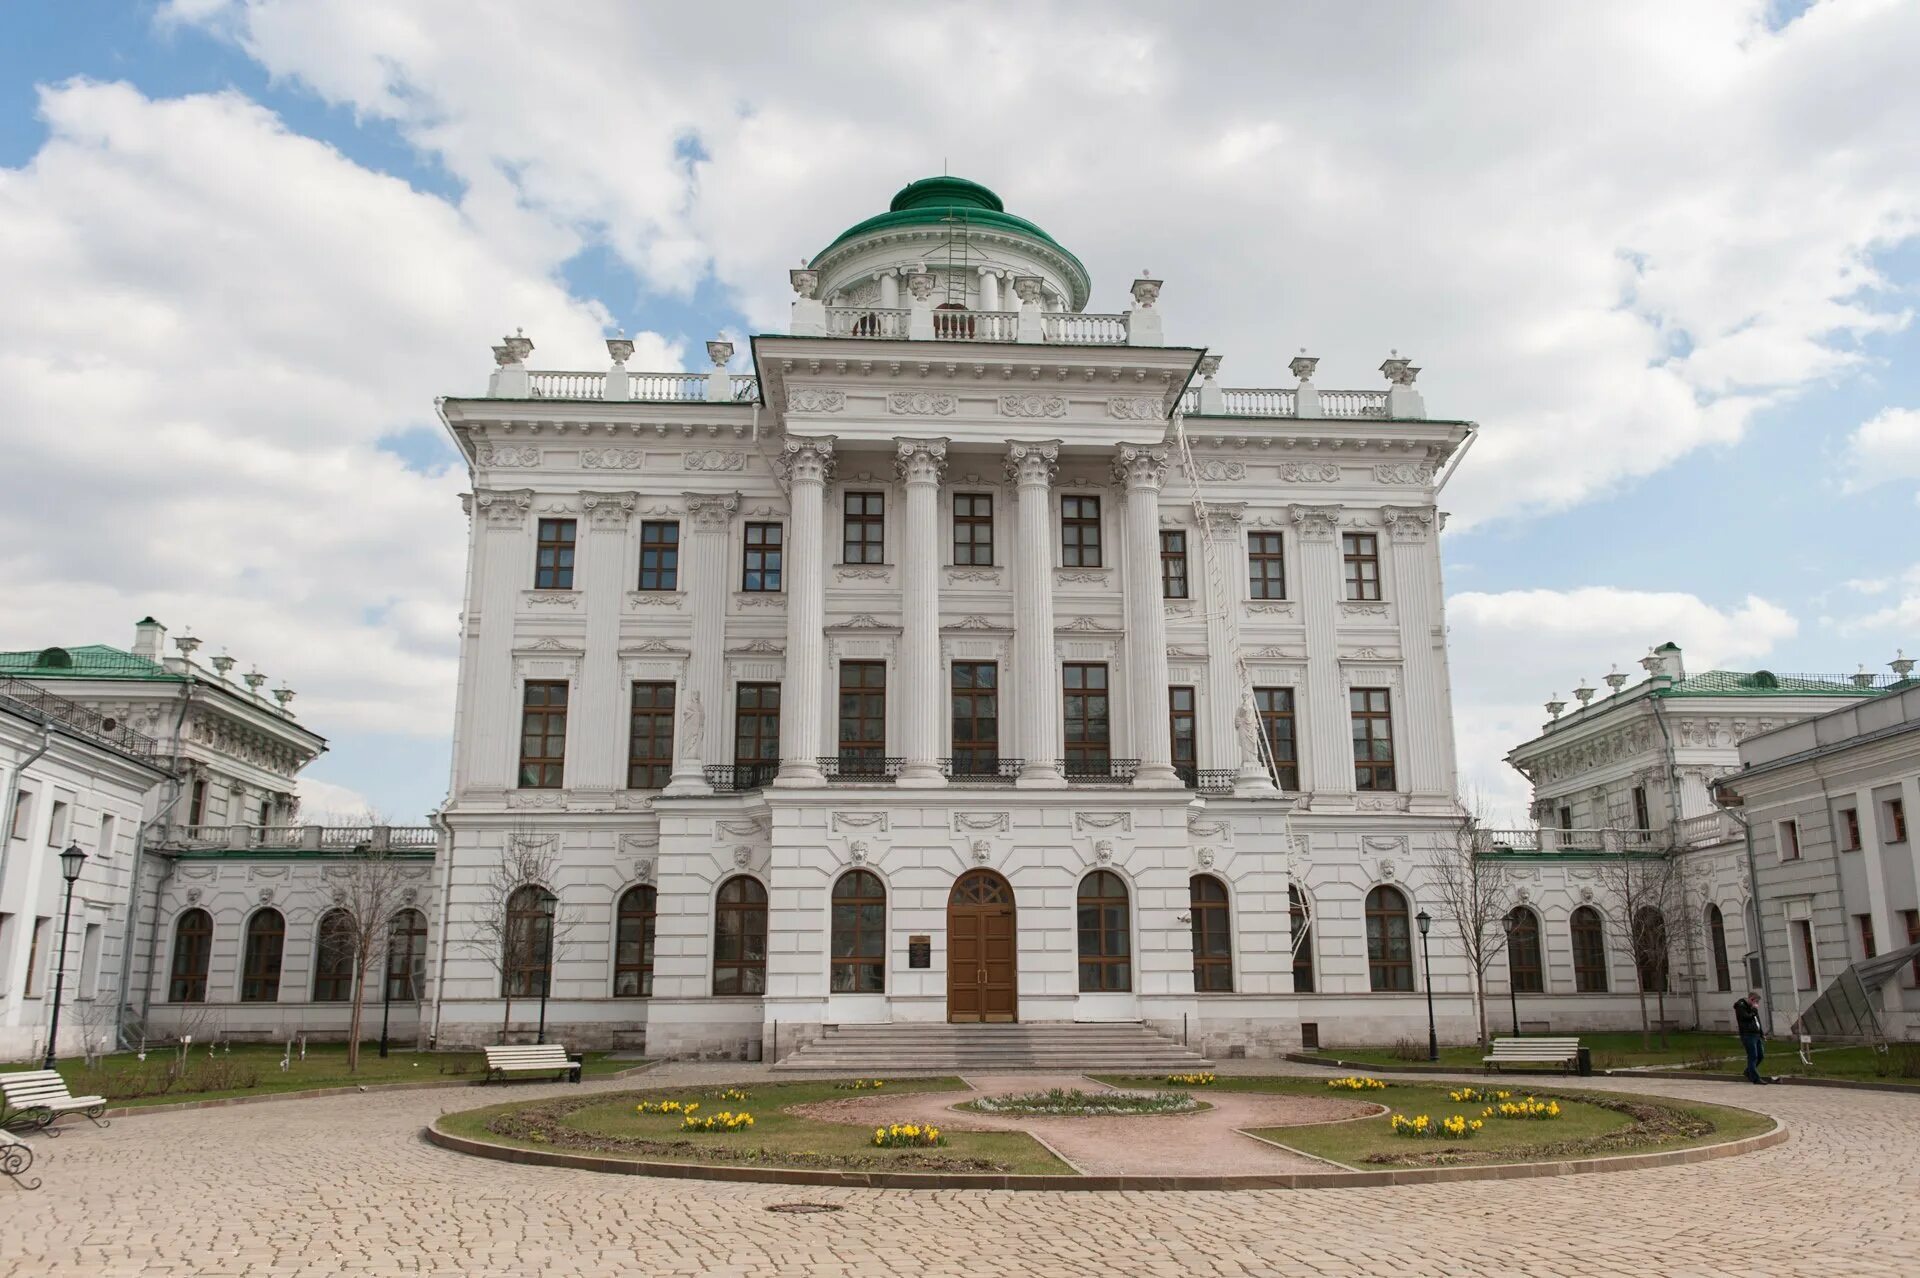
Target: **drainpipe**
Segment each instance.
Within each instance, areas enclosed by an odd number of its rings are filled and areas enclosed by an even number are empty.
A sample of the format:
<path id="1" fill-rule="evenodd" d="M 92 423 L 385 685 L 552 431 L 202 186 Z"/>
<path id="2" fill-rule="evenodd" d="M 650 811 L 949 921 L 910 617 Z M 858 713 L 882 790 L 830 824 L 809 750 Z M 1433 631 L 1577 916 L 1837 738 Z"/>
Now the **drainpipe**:
<path id="1" fill-rule="evenodd" d="M 137 830 L 127 914 L 129 933 L 123 948 L 120 979 L 120 992 L 115 1015 L 115 1039 L 117 1047 L 126 1050 L 126 1026 L 127 992 L 132 972 L 132 956 L 137 940 L 137 917 L 146 845 L 149 832 L 165 825 L 187 789 L 179 770 L 183 727 L 193 697 L 193 684 L 190 676 L 182 685 L 179 710 L 173 730 L 171 793 L 152 820 L 143 822 Z M 153 916 L 141 993 L 141 1021 L 144 1026 L 150 1009 L 162 890 L 174 872 L 177 859 L 168 857 L 164 873 L 156 883 Z"/>
<path id="2" fill-rule="evenodd" d="M 1764 919 L 1757 875 L 1757 863 L 1751 825 L 1742 813 L 1716 797 L 1716 805 L 1739 823 L 1743 830 L 1754 926 L 1759 935 L 1751 939 L 1755 945 L 1761 968 L 1761 982 L 1764 993 L 1762 1009 L 1767 1037 L 1774 1037 L 1772 985 L 1767 959 L 1767 948 L 1764 936 Z"/>
<path id="3" fill-rule="evenodd" d="M 11 842 L 15 810 L 19 799 L 20 782 L 25 770 L 40 759 L 50 750 L 53 737 L 53 729 L 50 723 L 42 723 L 43 738 L 40 747 L 15 767 L 10 778 L 4 812 L 0 814 L 0 888 L 4 887 L 7 857 Z"/>
<path id="4" fill-rule="evenodd" d="M 438 956 L 436 960 L 433 984 L 433 1004 L 429 1040 L 429 1049 L 437 1048 L 441 1018 L 445 970 L 448 948 L 448 921 L 450 917 L 450 901 L 453 853 L 453 838 L 443 814 L 438 814 L 434 823 L 440 831 L 440 851 L 444 862 L 439 905 L 440 919 L 437 940 Z"/>

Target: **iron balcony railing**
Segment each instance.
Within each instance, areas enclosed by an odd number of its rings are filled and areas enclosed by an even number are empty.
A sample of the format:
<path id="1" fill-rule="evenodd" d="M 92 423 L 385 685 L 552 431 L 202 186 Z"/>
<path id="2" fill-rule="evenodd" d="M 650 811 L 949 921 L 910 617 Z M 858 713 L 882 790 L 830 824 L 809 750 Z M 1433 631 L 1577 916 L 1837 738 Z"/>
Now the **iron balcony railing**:
<path id="1" fill-rule="evenodd" d="M 890 780 L 898 776 L 904 761 L 902 757 L 847 751 L 835 756 L 823 756 L 816 759 L 817 765 L 828 780 Z"/>
<path id="2" fill-rule="evenodd" d="M 703 770 L 705 780 L 714 791 L 724 793 L 737 793 L 761 789 L 771 784 L 781 767 L 777 761 L 755 761 L 725 765 L 706 765 Z"/>
<path id="3" fill-rule="evenodd" d="M 1069 783 L 1083 784 L 1102 783 L 1130 784 L 1138 771 L 1139 759 L 1100 758 L 1096 759 L 1071 759 L 1063 761 L 1062 770 Z"/>
<path id="4" fill-rule="evenodd" d="M 965 783 L 1005 782 L 1016 780 L 1024 768 L 1025 760 L 975 752 L 940 759 L 941 770 L 950 780 Z"/>
<path id="5" fill-rule="evenodd" d="M 1187 788 L 1209 794 L 1230 794 L 1234 789 L 1237 773 L 1232 770 L 1201 769 L 1186 765 L 1175 765 L 1175 771 Z"/>
<path id="6" fill-rule="evenodd" d="M 129 727 L 122 721 L 85 705 L 57 695 L 30 681 L 9 676 L 0 676 L 0 704 L 26 712 L 30 717 L 56 723 L 72 732 L 148 762 L 153 762 L 159 749 L 155 739 Z"/>

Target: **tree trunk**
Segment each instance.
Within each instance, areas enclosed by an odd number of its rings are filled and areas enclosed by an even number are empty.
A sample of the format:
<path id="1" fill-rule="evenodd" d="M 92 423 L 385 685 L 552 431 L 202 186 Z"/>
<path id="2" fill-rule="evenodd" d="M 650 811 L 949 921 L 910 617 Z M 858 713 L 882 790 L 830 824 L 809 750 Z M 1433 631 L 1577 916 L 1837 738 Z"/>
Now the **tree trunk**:
<path id="1" fill-rule="evenodd" d="M 503 1020 L 499 1041 L 501 1045 L 507 1044 L 509 1038 L 512 1000 L 510 983 L 503 981 L 503 989 L 505 990 Z"/>
<path id="2" fill-rule="evenodd" d="M 350 1073 L 356 1073 L 360 1055 L 362 1018 L 365 992 L 364 979 L 365 969 L 363 965 L 356 974 L 353 988 L 351 1013 L 347 1044 L 347 1065 Z"/>
<path id="3" fill-rule="evenodd" d="M 1669 1047 L 1667 1020 L 1664 1008 L 1664 1000 L 1666 991 L 1664 985 L 1657 991 L 1657 1016 L 1659 1028 L 1660 1046 L 1664 1050 Z"/>
<path id="4" fill-rule="evenodd" d="M 1480 1048 L 1483 1054 L 1490 1050 L 1490 1045 L 1487 1024 L 1485 970 L 1483 966 L 1476 971 L 1476 1010 L 1478 1023 Z"/>
<path id="5" fill-rule="evenodd" d="M 1651 1030 L 1648 1017 L 1647 1004 L 1644 986 L 1637 981 L 1637 997 L 1641 1023 L 1643 1051 L 1651 1051 Z"/>

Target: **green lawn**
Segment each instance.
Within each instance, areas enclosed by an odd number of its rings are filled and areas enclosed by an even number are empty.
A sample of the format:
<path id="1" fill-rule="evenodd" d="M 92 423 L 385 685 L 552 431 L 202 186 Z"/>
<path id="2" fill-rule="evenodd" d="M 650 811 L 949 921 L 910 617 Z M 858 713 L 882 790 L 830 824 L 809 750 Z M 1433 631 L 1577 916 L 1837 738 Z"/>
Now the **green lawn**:
<path id="1" fill-rule="evenodd" d="M 177 1048 L 149 1049 L 143 1062 L 133 1053 L 110 1054 L 90 1069 L 80 1058 L 60 1060 L 57 1067 L 74 1095 L 102 1094 L 117 1106 L 140 1106 L 379 1083 L 477 1080 L 485 1070 L 481 1052 L 391 1052 L 385 1060 L 378 1056 L 376 1044 L 363 1045 L 358 1072 L 348 1073 L 344 1043 L 310 1044 L 304 1061 L 296 1055 L 285 1071 L 280 1067 L 285 1045 L 243 1044 L 210 1055 L 206 1048 L 190 1048 L 184 1059 Z M 638 1060 L 608 1060 L 606 1052 L 583 1054 L 585 1076 L 603 1075 L 640 1065 Z M 38 1062 L 0 1065 L 0 1072 L 38 1068 Z"/>
<path id="2" fill-rule="evenodd" d="M 1255 1134 L 1320 1158 L 1365 1171 L 1391 1167 L 1524 1162 L 1670 1150 L 1735 1139 L 1769 1130 L 1773 1120 L 1745 1110 L 1659 1098 L 1572 1091 L 1552 1085 L 1534 1088 L 1504 1080 L 1471 1084 L 1482 1093 L 1497 1090 L 1560 1100 L 1562 1116 L 1548 1120 L 1483 1118 L 1483 1128 L 1466 1141 L 1395 1136 L 1390 1125 L 1391 1114 L 1427 1115 L 1436 1122 L 1453 1115 L 1480 1118 L 1489 1101 L 1454 1102 L 1448 1096 L 1461 1085 L 1390 1081 L 1386 1090 L 1353 1093 L 1329 1089 L 1323 1079 L 1231 1077 L 1196 1093 L 1219 1090 L 1354 1098 L 1388 1106 L 1389 1114 L 1351 1122 L 1257 1129 Z M 1151 1080 L 1128 1076 L 1101 1078 L 1107 1082 L 1135 1086 Z M 1634 1107 L 1634 1113 L 1608 1107 L 1622 1104 Z"/>
<path id="3" fill-rule="evenodd" d="M 1738 1038 L 1727 1033 L 1669 1032 L 1664 1049 L 1658 1035 L 1652 1036 L 1653 1050 L 1643 1050 L 1641 1035 L 1634 1031 L 1556 1035 L 1551 1037 L 1576 1037 L 1589 1049 L 1595 1070 L 1648 1065 L 1690 1067 L 1710 1056 L 1745 1062 Z M 1383 1068 L 1428 1064 L 1424 1043 L 1415 1045 L 1411 1057 L 1392 1048 L 1370 1047 L 1324 1047 L 1314 1054 L 1330 1063 L 1334 1060 L 1377 1065 Z M 1485 1052 L 1476 1044 L 1441 1046 L 1438 1063 L 1446 1067 L 1480 1072 Z"/>
<path id="4" fill-rule="evenodd" d="M 751 1085 L 747 1101 L 718 1099 L 719 1088 L 680 1088 L 500 1105 L 443 1116 L 438 1125 L 448 1133 L 497 1143 L 648 1161 L 709 1162 L 733 1165 L 881 1171 L 1068 1175 L 1072 1172 L 1035 1140 L 1021 1133 L 947 1132 L 947 1145 L 922 1149 L 873 1147 L 871 1126 L 824 1122 L 783 1112 L 788 1107 L 856 1095 L 818 1081 Z M 683 1133 L 679 1114 L 639 1114 L 634 1107 L 641 1100 L 699 1101 L 702 1113 L 745 1110 L 755 1117 L 752 1129 L 725 1133 Z M 888 1097 L 961 1089 L 957 1078 L 887 1080 L 884 1092 Z M 891 1120 L 939 1122 L 943 1113 L 905 1102 Z"/>
<path id="5" fill-rule="evenodd" d="M 1811 1053 L 1811 1067 L 1799 1061 L 1796 1048 L 1785 1041 L 1770 1041 L 1761 1068 L 1764 1074 L 1859 1081 L 1920 1088 L 1920 1044 L 1895 1043 L 1885 1054 L 1865 1046 L 1817 1048 Z M 1744 1068 L 1744 1057 L 1699 1071 L 1716 1075 L 1740 1075 Z"/>

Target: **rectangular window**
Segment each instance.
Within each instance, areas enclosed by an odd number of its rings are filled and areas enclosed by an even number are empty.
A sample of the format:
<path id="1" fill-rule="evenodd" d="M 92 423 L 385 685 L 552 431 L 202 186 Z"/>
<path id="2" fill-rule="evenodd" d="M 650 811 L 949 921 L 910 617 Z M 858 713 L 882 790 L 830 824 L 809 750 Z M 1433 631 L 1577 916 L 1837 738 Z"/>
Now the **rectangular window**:
<path id="1" fill-rule="evenodd" d="M 1110 768 L 1110 714 L 1108 692 L 1108 666 L 1096 663 L 1068 663 L 1063 668 L 1063 716 L 1066 764 L 1070 775 L 1106 775 Z"/>
<path id="2" fill-rule="evenodd" d="M 538 532 L 535 588 L 543 590 L 571 590 L 573 585 L 576 521 L 568 519 L 543 519 L 538 521 Z"/>
<path id="3" fill-rule="evenodd" d="M 92 999 L 97 993 L 100 954 L 103 930 L 100 924 L 89 924 L 85 925 L 78 983 L 74 997 Z"/>
<path id="4" fill-rule="evenodd" d="M 886 743 L 886 668 L 883 662 L 842 661 L 839 668 L 839 758 L 841 768 L 856 775 L 884 775 Z"/>
<path id="5" fill-rule="evenodd" d="M 676 591 L 679 547 L 679 524 L 675 521 L 643 521 L 641 528 L 641 552 L 638 591 Z"/>
<path id="6" fill-rule="evenodd" d="M 1248 533 L 1249 589 L 1252 600 L 1282 600 L 1286 599 L 1285 573 L 1283 553 L 1283 534 L 1276 532 L 1256 532 Z"/>
<path id="7" fill-rule="evenodd" d="M 991 494 L 972 494 L 958 493 L 953 498 L 954 562 L 956 566 L 992 566 L 994 562 L 994 540 L 993 499 Z"/>
<path id="8" fill-rule="evenodd" d="M 1558 810 L 1559 825 L 1562 830 L 1569 832 L 1573 830 L 1573 814 L 1571 806 L 1561 806 Z"/>
<path id="9" fill-rule="evenodd" d="M 14 839 L 26 839 L 34 795 L 32 791 L 22 787 L 17 794 L 8 837 Z M 203 783 L 196 782 L 196 795 Z"/>
<path id="10" fill-rule="evenodd" d="M 1100 499 L 1096 497 L 1066 495 L 1061 498 L 1062 524 L 1062 566 L 1070 568 L 1102 567 L 1100 511 Z"/>
<path id="11" fill-rule="evenodd" d="M 1651 830 L 1649 806 L 1645 787 L 1636 785 L 1632 789 L 1631 793 L 1636 829 Z"/>
<path id="12" fill-rule="evenodd" d="M 30 953 L 25 975 L 24 996 L 30 998 L 38 996 L 42 982 L 42 959 L 49 949 L 46 943 L 52 920 L 47 917 L 37 917 L 34 922 L 30 943 Z"/>
<path id="13" fill-rule="evenodd" d="M 848 492 L 843 495 L 843 564 L 884 564 L 884 495 L 877 492 Z"/>
<path id="14" fill-rule="evenodd" d="M 1163 589 L 1163 597 L 1169 599 L 1185 599 L 1189 597 L 1187 538 L 1185 530 L 1162 530 L 1160 534 L 1160 554 Z"/>
<path id="15" fill-rule="evenodd" d="M 743 531 L 743 568 L 742 591 L 778 593 L 782 588 L 782 566 L 783 526 L 777 523 L 747 523 Z"/>
<path id="16" fill-rule="evenodd" d="M 1905 927 L 1907 945 L 1920 944 L 1920 910 L 1908 909 L 1901 911 Z M 1915 986 L 1920 986 L 1920 957 L 1916 957 L 1910 966 L 1909 983 Z"/>
<path id="17" fill-rule="evenodd" d="M 1294 690 L 1290 688 L 1262 687 L 1254 690 L 1256 707 L 1277 772 L 1275 783 L 1282 791 L 1298 791 L 1299 775 L 1294 700 Z"/>
<path id="18" fill-rule="evenodd" d="M 70 806 L 67 802 L 57 799 L 52 802 L 48 833 L 48 846 L 56 848 L 64 846 L 67 841 L 68 825 Z"/>
<path id="19" fill-rule="evenodd" d="M 1345 569 L 1345 598 L 1350 601 L 1378 601 L 1381 597 L 1377 536 L 1373 534 L 1346 533 L 1342 538 Z"/>
<path id="20" fill-rule="evenodd" d="M 667 786 L 673 772 L 675 687 L 672 682 L 635 682 L 632 686 L 628 774 L 627 787 L 631 789 L 658 789 Z"/>
<path id="21" fill-rule="evenodd" d="M 771 782 L 779 767 L 781 684 L 774 682 L 742 683 L 736 686 L 735 764 L 737 769 L 747 769 L 752 774 L 739 779 L 744 786 L 763 785 Z"/>
<path id="22" fill-rule="evenodd" d="M 103 814 L 100 819 L 99 832 L 96 847 L 96 854 L 104 858 L 112 857 L 117 839 L 117 818 L 110 814 Z"/>
<path id="23" fill-rule="evenodd" d="M 1862 849 L 1862 838 L 1858 812 L 1856 808 L 1841 809 L 1839 815 L 1840 819 L 1839 842 L 1842 851 L 1854 851 Z"/>
<path id="24" fill-rule="evenodd" d="M 1872 917 L 1867 914 L 1859 914 L 1854 916 L 1860 940 L 1863 959 L 1872 959 L 1877 955 Z"/>
<path id="25" fill-rule="evenodd" d="M 1806 991 L 1817 990 L 1818 977 L 1813 935 L 1810 920 L 1792 920 L 1791 925 L 1796 944 L 1798 960 L 1796 974 L 1796 988 Z"/>
<path id="26" fill-rule="evenodd" d="M 1786 820 L 1778 823 L 1777 828 L 1779 844 L 1779 859 L 1784 861 L 1801 859 L 1801 850 L 1796 820 Z"/>
<path id="27" fill-rule="evenodd" d="M 1906 842 L 1907 832 L 1903 799 L 1889 799 L 1882 804 L 1885 815 L 1885 832 L 1884 842 L 1891 844 Z"/>
<path id="28" fill-rule="evenodd" d="M 996 776 L 999 764 L 998 745 L 998 683 L 996 662 L 955 662 L 951 665 L 950 680 L 952 777 Z"/>
<path id="29" fill-rule="evenodd" d="M 188 824 L 192 826 L 198 826 L 204 823 L 208 785 L 205 779 L 198 779 L 193 782 L 189 807 Z"/>
<path id="30" fill-rule="evenodd" d="M 568 685 L 566 681 L 528 681 L 524 686 L 519 778 L 519 788 L 558 788 L 562 786 L 567 719 Z"/>
<path id="31" fill-rule="evenodd" d="M 1169 691 L 1171 760 L 1176 772 L 1190 788 L 1198 785 L 1196 736 L 1195 689 L 1191 686 L 1170 686 Z"/>
<path id="32" fill-rule="evenodd" d="M 1393 754 L 1392 728 L 1388 689 L 1350 689 L 1350 701 L 1356 789 L 1363 791 L 1393 791 L 1396 787 Z"/>

